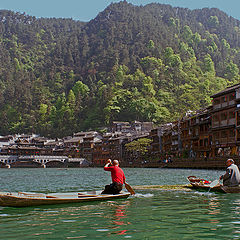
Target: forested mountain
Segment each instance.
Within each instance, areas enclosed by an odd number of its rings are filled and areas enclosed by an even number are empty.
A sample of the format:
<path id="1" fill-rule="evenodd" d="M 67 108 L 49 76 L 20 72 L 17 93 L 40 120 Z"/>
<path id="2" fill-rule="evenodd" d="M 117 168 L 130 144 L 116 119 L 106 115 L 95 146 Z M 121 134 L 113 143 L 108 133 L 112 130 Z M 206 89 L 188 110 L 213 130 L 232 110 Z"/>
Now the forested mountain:
<path id="1" fill-rule="evenodd" d="M 127 121 L 137 120 L 144 121 L 153 121 L 157 124 L 175 120 L 188 110 L 194 110 L 211 105 L 210 95 L 228 86 L 239 82 L 240 52 L 240 22 L 217 9 L 210 9 L 192 10 L 181 8 L 174 8 L 169 5 L 151 4 L 144 6 L 135 6 L 124 1 L 110 5 L 94 19 L 89 22 L 82 22 L 69 19 L 39 19 L 20 13 L 4 10 L 0 12 L 0 135 L 19 132 L 35 132 L 43 135 L 56 137 L 67 135 L 80 130 L 94 129 L 106 125 L 112 120 Z"/>

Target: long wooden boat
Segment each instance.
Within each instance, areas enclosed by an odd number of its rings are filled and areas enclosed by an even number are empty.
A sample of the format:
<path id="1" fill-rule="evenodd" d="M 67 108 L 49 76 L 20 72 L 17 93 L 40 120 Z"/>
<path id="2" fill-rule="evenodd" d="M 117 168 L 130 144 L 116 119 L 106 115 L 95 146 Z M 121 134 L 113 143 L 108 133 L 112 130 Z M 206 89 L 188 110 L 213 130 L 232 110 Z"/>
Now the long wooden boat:
<path id="1" fill-rule="evenodd" d="M 101 191 L 92 191 L 90 192 L 82 192 L 62 193 L 58 193 L 46 194 L 42 193 L 22 192 L 0 192 L 0 206 L 15 207 L 25 207 L 43 205 L 64 204 L 84 202 L 95 201 L 102 201 L 107 200 L 124 198 L 128 198 L 130 194 L 129 192 L 121 192 L 118 194 L 101 194 Z"/>
<path id="2" fill-rule="evenodd" d="M 205 179 L 199 178 L 195 176 L 190 176 L 186 178 L 194 189 L 210 191 L 225 193 L 240 193 L 240 188 L 239 186 L 235 187 L 232 187 L 224 186 L 220 184 L 218 184 L 213 187 L 209 186 L 211 185 L 211 181 L 209 181 Z"/>

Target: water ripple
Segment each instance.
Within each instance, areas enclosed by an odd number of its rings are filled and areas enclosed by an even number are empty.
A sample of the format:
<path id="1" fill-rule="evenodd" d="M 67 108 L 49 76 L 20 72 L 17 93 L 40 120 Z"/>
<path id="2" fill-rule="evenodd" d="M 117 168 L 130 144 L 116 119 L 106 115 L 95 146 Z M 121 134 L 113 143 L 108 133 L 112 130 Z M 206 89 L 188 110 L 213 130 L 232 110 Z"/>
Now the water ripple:
<path id="1" fill-rule="evenodd" d="M 137 190 L 137 194 L 125 200 L 85 203 L 66 205 L 46 206 L 23 208 L 0 208 L 0 219 L 1 223 L 0 236 L 4 236 L 4 240 L 13 239 L 23 240 L 46 239 L 121 239 L 129 238 L 136 239 L 185 239 L 193 240 L 204 239 L 240 239 L 240 201 L 237 194 L 216 194 L 211 192 L 181 191 Z M 2 178 L 2 187 L 11 191 L 37 191 L 42 192 L 47 191 L 54 192 L 60 189 L 67 192 L 73 189 L 101 189 L 110 179 L 108 174 L 103 173 L 102 169 L 70 169 L 62 174 L 54 169 L 10 169 L 5 171 L 0 169 Z M 187 175 L 194 175 L 204 178 L 211 176 L 214 180 L 220 175 L 220 171 L 183 170 L 155 169 L 124 169 L 130 185 L 139 185 L 140 179 L 142 185 L 177 184 L 185 184 Z"/>

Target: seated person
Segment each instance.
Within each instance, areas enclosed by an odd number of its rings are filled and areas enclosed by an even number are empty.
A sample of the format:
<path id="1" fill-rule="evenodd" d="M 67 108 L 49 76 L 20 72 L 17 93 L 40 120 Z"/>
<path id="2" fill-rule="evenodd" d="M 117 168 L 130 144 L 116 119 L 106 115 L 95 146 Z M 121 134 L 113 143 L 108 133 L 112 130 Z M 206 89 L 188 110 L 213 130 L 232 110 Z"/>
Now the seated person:
<path id="1" fill-rule="evenodd" d="M 103 190 L 102 194 L 119 194 L 123 187 L 123 184 L 125 184 L 125 176 L 123 170 L 119 167 L 119 163 L 118 160 L 114 160 L 113 163 L 111 161 L 111 159 L 108 159 L 107 163 L 104 167 L 104 170 L 107 171 L 111 171 L 112 182 L 110 185 L 106 185 L 104 191 Z M 112 164 L 112 166 L 108 166 L 111 165 Z"/>
<path id="2" fill-rule="evenodd" d="M 234 160 L 232 159 L 228 159 L 226 162 L 227 167 L 226 171 L 227 172 L 218 179 L 223 180 L 223 186 L 229 186 L 231 187 L 238 186 L 240 182 L 240 173 L 238 167 L 234 164 Z"/>

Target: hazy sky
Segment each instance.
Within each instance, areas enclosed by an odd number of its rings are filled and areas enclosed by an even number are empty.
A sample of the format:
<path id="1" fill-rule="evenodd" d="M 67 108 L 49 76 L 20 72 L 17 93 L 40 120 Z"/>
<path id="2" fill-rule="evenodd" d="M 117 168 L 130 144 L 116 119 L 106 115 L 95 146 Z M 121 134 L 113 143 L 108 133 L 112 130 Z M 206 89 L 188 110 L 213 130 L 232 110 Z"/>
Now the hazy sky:
<path id="1" fill-rule="evenodd" d="M 88 21 L 96 17 L 98 13 L 104 10 L 110 3 L 114 2 L 119 2 L 119 0 L 0 0 L 0 9 L 4 9 L 21 12 L 24 12 L 29 15 L 39 17 L 74 18 L 75 20 Z M 126 1 L 135 5 L 144 5 L 155 2 L 158 3 L 169 4 L 175 6 L 193 9 L 197 9 L 206 7 L 211 8 L 218 8 L 226 13 L 231 16 L 240 20 L 240 0 L 128 0 Z"/>

